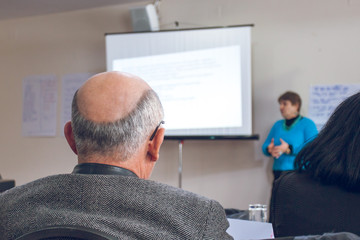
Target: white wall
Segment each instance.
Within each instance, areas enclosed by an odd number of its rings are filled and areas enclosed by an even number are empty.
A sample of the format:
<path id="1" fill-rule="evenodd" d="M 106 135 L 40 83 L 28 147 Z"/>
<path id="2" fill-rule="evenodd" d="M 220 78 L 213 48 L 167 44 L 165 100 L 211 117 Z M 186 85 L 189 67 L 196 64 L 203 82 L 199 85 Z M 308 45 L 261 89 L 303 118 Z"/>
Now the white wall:
<path id="1" fill-rule="evenodd" d="M 256 24 L 252 31 L 253 93 L 253 132 L 260 135 L 260 141 L 185 141 L 183 148 L 183 188 L 218 200 L 226 207 L 244 209 L 250 203 L 268 203 L 272 179 L 271 172 L 271 160 L 263 156 L 260 149 L 262 143 L 274 121 L 280 118 L 276 98 L 287 89 L 297 91 L 303 98 L 303 115 L 307 114 L 309 91 L 310 84 L 359 83 L 360 70 L 358 66 L 360 34 L 360 1 L 351 0 L 203 0 L 162 0 L 160 7 L 161 29 L 174 28 L 174 22 L 178 20 L 181 28 L 246 24 Z M 13 20 L 0 21 L 0 101 L 1 121 L 0 150 L 1 154 L 0 171 L 3 178 L 14 178 L 19 185 L 52 174 L 70 172 L 76 163 L 76 159 L 61 135 L 62 127 L 59 120 L 57 138 L 24 138 L 21 134 L 22 106 L 22 81 L 26 76 L 45 74 L 55 74 L 60 79 L 64 74 L 105 71 L 105 33 L 131 31 L 129 8 L 135 4 L 123 5 Z M 152 179 L 177 186 L 178 143 L 174 141 L 166 141 L 163 146 L 160 159 L 153 174 Z M 59 92 L 59 111 L 61 101 Z M 60 121 L 60 110 L 57 117 Z"/>

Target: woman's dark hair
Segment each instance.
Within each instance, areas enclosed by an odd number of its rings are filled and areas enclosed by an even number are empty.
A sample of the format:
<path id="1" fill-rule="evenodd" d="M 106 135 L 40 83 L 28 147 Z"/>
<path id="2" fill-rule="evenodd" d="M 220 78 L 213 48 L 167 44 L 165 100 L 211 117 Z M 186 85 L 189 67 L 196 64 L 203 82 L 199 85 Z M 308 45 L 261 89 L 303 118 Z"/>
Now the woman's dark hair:
<path id="1" fill-rule="evenodd" d="M 291 91 L 288 91 L 286 92 L 280 96 L 279 96 L 278 100 L 279 104 L 281 101 L 289 100 L 290 101 L 292 105 L 298 104 L 299 108 L 298 106 L 298 112 L 300 112 L 301 106 L 301 100 L 300 96 L 296 93 Z"/>
<path id="2" fill-rule="evenodd" d="M 302 149 L 295 159 L 295 168 L 300 172 L 305 172 L 309 174 L 315 179 L 327 184 L 336 184 L 348 190 L 355 191 L 360 191 L 360 91 L 345 100 L 337 107 L 324 127 L 316 138 Z"/>

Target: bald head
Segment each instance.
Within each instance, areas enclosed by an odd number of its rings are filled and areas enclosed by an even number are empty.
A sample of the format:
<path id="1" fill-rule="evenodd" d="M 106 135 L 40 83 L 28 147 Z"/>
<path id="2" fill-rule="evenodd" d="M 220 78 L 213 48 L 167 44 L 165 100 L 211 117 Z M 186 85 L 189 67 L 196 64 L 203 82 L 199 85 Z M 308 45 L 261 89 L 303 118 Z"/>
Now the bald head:
<path id="1" fill-rule="evenodd" d="M 75 146 L 79 159 L 88 159 L 101 156 L 103 158 L 110 158 L 117 161 L 124 161 L 130 158 L 148 141 L 152 132 L 163 118 L 163 110 L 159 99 L 157 95 L 150 87 L 147 83 L 138 77 L 129 74 L 118 72 L 105 72 L 91 77 L 77 92 L 74 97 L 72 107 L 72 117 L 71 124 L 74 137 Z"/>
<path id="2" fill-rule="evenodd" d="M 151 89 L 147 83 L 138 77 L 129 74 L 118 72 L 104 72 L 96 75 L 89 79 L 79 90 L 77 94 L 77 101 L 78 109 L 85 118 L 91 121 L 99 123 L 104 122 L 112 122 L 127 116 L 137 105 L 137 104 L 146 91 Z"/>

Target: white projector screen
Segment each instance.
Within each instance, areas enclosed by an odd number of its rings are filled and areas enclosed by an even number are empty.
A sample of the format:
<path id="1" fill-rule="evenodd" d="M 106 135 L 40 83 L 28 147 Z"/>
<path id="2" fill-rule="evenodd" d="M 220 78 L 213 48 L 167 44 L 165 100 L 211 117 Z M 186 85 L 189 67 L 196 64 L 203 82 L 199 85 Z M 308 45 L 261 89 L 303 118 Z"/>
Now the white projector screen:
<path id="1" fill-rule="evenodd" d="M 194 138 L 241 138 L 252 135 L 251 88 L 251 25 L 225 27 L 150 32 L 122 33 L 106 34 L 106 58 L 108 71 L 122 71 L 137 75 L 146 81 L 158 94 L 163 105 L 165 114 L 165 137 Z"/>

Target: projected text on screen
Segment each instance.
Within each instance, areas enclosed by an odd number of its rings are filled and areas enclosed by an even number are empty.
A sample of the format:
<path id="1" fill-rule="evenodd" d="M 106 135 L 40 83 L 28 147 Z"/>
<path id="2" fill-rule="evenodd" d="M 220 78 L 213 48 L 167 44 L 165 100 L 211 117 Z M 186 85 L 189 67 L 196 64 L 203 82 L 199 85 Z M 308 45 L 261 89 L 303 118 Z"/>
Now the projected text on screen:
<path id="1" fill-rule="evenodd" d="M 118 59 L 113 62 L 113 69 L 128 72 L 139 76 L 148 82 L 151 87 L 157 92 L 164 106 L 166 126 L 167 129 L 185 129 L 231 127 L 242 126 L 241 94 L 240 46 L 230 46 L 217 48 L 160 55 L 122 59 Z M 236 115 L 230 108 L 237 108 Z"/>

